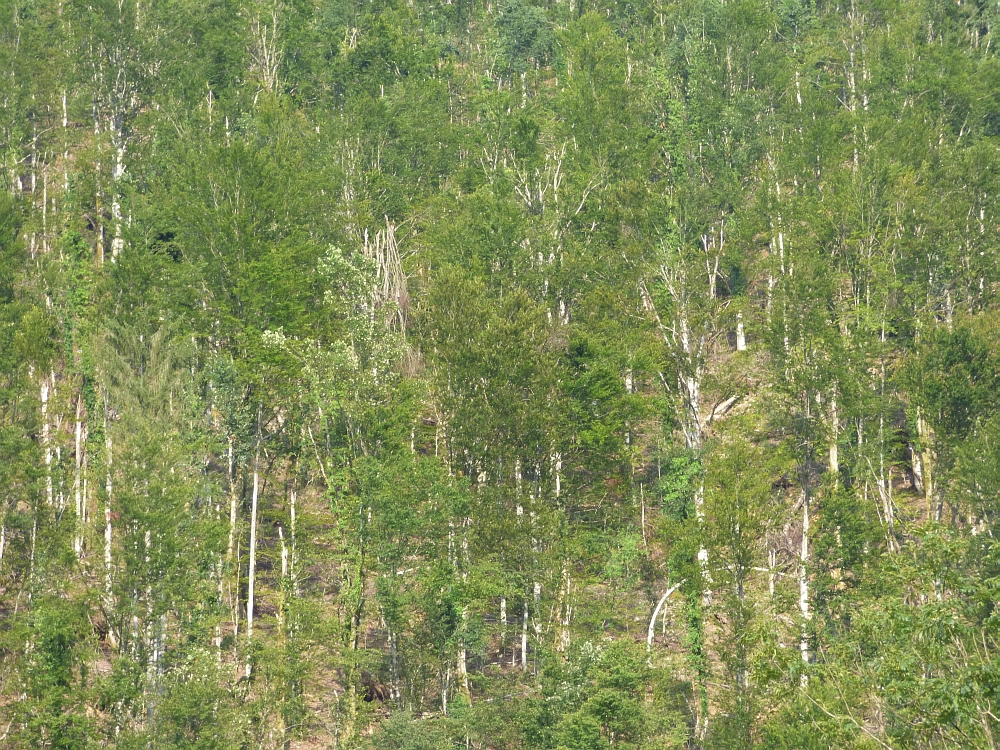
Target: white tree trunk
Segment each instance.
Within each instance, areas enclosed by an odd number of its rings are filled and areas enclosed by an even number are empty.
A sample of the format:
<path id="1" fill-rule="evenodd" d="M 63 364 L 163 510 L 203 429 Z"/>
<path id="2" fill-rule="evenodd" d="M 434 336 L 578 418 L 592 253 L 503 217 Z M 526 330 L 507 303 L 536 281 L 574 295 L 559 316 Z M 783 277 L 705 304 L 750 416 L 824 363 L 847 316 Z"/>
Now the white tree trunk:
<path id="1" fill-rule="evenodd" d="M 521 664 L 522 672 L 527 672 L 527 666 L 528 632 L 528 600 L 525 596 L 523 607 L 523 615 L 521 639 Z"/>
<path id="2" fill-rule="evenodd" d="M 811 661 L 808 638 L 808 623 L 811 619 L 808 580 L 810 511 L 810 500 L 808 491 L 803 490 L 802 499 L 802 527 L 799 578 L 799 605 L 802 621 L 800 644 L 800 651 L 802 660 L 806 665 Z M 803 685 L 808 680 L 807 676 L 803 674 L 802 679 Z"/>
<path id="3" fill-rule="evenodd" d="M 112 536 L 112 494 L 113 484 L 112 475 L 113 453 L 113 445 L 108 422 L 105 415 L 106 455 L 106 471 L 104 520 L 105 524 L 104 535 L 104 571 L 105 605 L 109 618 L 114 609 L 113 581 Z M 109 640 L 114 646 L 116 641 L 113 629 L 109 627 Z M 107 414 L 107 406 L 104 413 Z"/>
<path id="4" fill-rule="evenodd" d="M 923 417 L 922 413 L 918 408 L 916 418 L 918 436 L 920 440 L 920 477 L 923 484 L 927 513 L 927 521 L 931 520 L 934 511 L 933 507 L 935 491 L 934 476 L 934 452 L 933 448 L 934 438 L 933 431 Z M 940 520 L 940 509 L 935 516 L 936 520 Z"/>
<path id="5" fill-rule="evenodd" d="M 297 598 L 299 595 L 299 585 L 297 575 L 296 526 L 297 516 L 296 497 L 296 491 L 293 486 L 290 493 L 290 540 L 291 548 L 290 552 L 289 571 L 293 593 Z"/>
<path id="6" fill-rule="evenodd" d="M 561 453 L 557 451 L 554 455 L 555 483 L 554 492 L 555 490 L 555 496 L 557 500 L 561 497 L 561 482 L 562 460 Z"/>
<path id="7" fill-rule="evenodd" d="M 467 669 L 467 652 L 464 632 L 460 643 L 457 658 L 457 674 L 459 678 L 461 691 L 468 704 L 471 705 L 471 697 Z M 460 544 L 462 566 L 461 579 L 463 584 L 467 583 L 468 576 L 469 558 L 468 529 L 471 523 L 471 518 L 465 518 L 462 523 L 462 536 Z M 468 607 L 463 605 L 462 618 L 463 631 L 467 629 L 468 617 Z"/>
<path id="8" fill-rule="evenodd" d="M 838 439 L 840 426 L 839 421 L 838 407 L 835 390 L 830 399 L 829 413 L 830 425 L 829 462 L 829 470 L 834 479 L 835 484 L 839 473 L 839 460 Z"/>
<path id="9" fill-rule="evenodd" d="M 559 606 L 557 612 L 559 615 L 559 636 L 556 645 L 557 652 L 566 653 L 569 649 L 571 640 L 570 627 L 572 612 L 572 584 L 568 569 L 565 563 L 564 564 L 562 576 L 565 581 L 565 587 L 560 589 Z"/>
<path id="10" fill-rule="evenodd" d="M 248 571 L 247 620 L 247 635 L 248 643 L 252 641 L 253 633 L 255 597 L 256 561 L 257 531 L 257 519 L 259 484 L 259 474 L 255 465 L 253 477 L 253 486 L 251 506 L 251 518 Z M 249 660 L 246 666 L 246 674 L 249 678 L 251 668 Z"/>
<path id="11" fill-rule="evenodd" d="M 44 459 L 46 470 L 46 502 L 49 507 L 53 505 L 52 453 L 50 441 L 50 429 L 48 415 L 48 407 L 50 392 L 50 386 L 47 378 L 43 378 L 40 391 L 42 424 L 42 435 L 41 439 L 44 451 Z"/>
<path id="12" fill-rule="evenodd" d="M 775 593 L 775 569 L 777 561 L 777 548 L 771 547 L 768 553 L 769 566 L 768 569 L 769 577 L 768 575 L 769 598 L 773 601 Z"/>
<path id="13" fill-rule="evenodd" d="M 229 439 L 228 460 L 230 499 L 229 532 L 226 559 L 227 563 L 231 562 L 234 550 L 236 529 L 237 511 L 238 509 L 235 485 L 233 443 L 233 438 Z"/>
<path id="14" fill-rule="evenodd" d="M 82 552 L 84 514 L 82 493 L 83 441 L 82 408 L 82 395 L 78 395 L 77 402 L 75 428 L 75 467 L 74 490 L 76 521 L 76 531 L 74 535 L 74 550 L 79 558 Z"/>
<path id="15" fill-rule="evenodd" d="M 125 138 L 123 132 L 115 132 L 115 162 L 112 175 L 113 184 L 112 191 L 112 218 L 114 225 L 114 237 L 112 241 L 112 262 L 116 261 L 124 246 L 123 231 L 123 219 L 120 200 L 122 182 L 126 171 L 124 159 L 125 155 Z"/>
<path id="16" fill-rule="evenodd" d="M 652 658 L 651 656 L 654 633 L 655 623 L 660 611 L 667 600 L 683 583 L 682 581 L 667 589 L 667 590 L 657 603 L 650 620 L 647 633 L 647 643 L 648 665 L 652 667 Z"/>

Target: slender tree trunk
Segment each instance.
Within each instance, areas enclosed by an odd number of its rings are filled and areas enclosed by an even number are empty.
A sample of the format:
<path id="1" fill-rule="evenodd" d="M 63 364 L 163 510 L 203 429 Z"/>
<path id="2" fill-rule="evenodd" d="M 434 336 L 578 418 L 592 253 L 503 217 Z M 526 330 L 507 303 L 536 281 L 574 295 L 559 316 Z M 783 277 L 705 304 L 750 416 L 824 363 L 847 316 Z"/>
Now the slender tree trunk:
<path id="1" fill-rule="evenodd" d="M 228 455 L 228 470 L 230 497 L 229 532 L 226 559 L 227 564 L 231 562 L 233 554 L 235 541 L 237 513 L 238 508 L 234 469 L 234 440 L 231 436 L 229 440 Z"/>
<path id="2" fill-rule="evenodd" d="M 571 581 L 568 569 L 568 562 L 564 561 L 560 578 L 561 582 L 555 610 L 555 615 L 557 627 L 556 631 L 555 650 L 561 654 L 568 650 L 570 640 L 569 627 L 571 608 L 570 598 L 571 590 Z"/>
<path id="3" fill-rule="evenodd" d="M 82 492 L 83 442 L 83 432 L 82 413 L 83 399 L 81 394 L 77 398 L 75 429 L 75 467 L 74 490 L 76 521 L 76 530 L 74 536 L 74 550 L 79 558 L 82 554 L 82 550 L 84 515 Z"/>
<path id="4" fill-rule="evenodd" d="M 442 712 L 446 717 L 448 714 L 448 692 L 450 688 L 451 676 L 450 665 L 441 673 L 441 694 Z"/>
<path id="5" fill-rule="evenodd" d="M 465 647 L 463 638 L 463 642 L 459 647 L 456 665 L 456 674 L 458 678 L 461 691 L 463 696 L 466 700 L 468 705 L 471 705 L 471 694 L 468 677 L 467 668 L 467 650 Z M 463 626 L 467 621 L 468 615 L 468 608 L 464 607 L 462 613 Z"/>
<path id="6" fill-rule="evenodd" d="M 389 623 L 387 621 L 388 640 L 390 660 L 390 678 L 391 698 L 399 709 L 403 708 L 399 669 L 399 661 L 397 637 Z"/>
<path id="7" fill-rule="evenodd" d="M 94 220 L 97 225 L 97 264 L 102 267 L 105 259 L 105 228 L 102 216 L 103 206 L 103 196 L 101 175 L 102 171 L 102 162 L 100 157 L 101 149 L 101 143 L 98 139 L 100 132 L 100 113 L 98 107 L 98 100 L 95 95 L 92 109 L 94 126 L 93 130 L 97 156 L 95 163 L 96 188 L 95 193 L 95 215 Z M 103 83 L 95 72 L 94 81 L 95 90 Z"/>
<path id="8" fill-rule="evenodd" d="M 768 570 L 769 574 L 768 578 L 769 598 L 773 601 L 775 593 L 775 569 L 777 561 L 777 550 L 773 547 L 771 547 L 768 552 L 769 558 L 769 566 Z"/>
<path id="9" fill-rule="evenodd" d="M 500 662 L 504 660 L 507 643 L 507 627 L 508 623 L 507 612 L 507 601 L 506 596 L 502 596 L 500 602 L 500 611 L 501 639 L 499 653 Z M 516 650 L 512 650 L 512 658 L 511 667 L 516 666 Z"/>
<path id="10" fill-rule="evenodd" d="M 37 545 L 38 511 L 37 505 L 35 505 L 32 520 L 32 525 L 30 541 L 29 566 L 28 580 L 31 585 L 29 586 L 28 601 L 31 602 L 33 596 L 34 584 L 35 561 Z"/>
<path id="11" fill-rule="evenodd" d="M 220 605 L 223 597 L 224 582 L 230 570 L 236 576 L 235 588 L 236 596 L 234 597 L 231 588 L 229 604 L 232 616 L 234 643 L 238 635 L 238 629 L 239 615 L 238 611 L 239 583 L 239 560 L 234 567 L 233 560 L 236 544 L 236 531 L 238 507 L 238 500 L 235 481 L 234 450 L 234 438 L 230 437 L 228 449 L 228 472 L 230 501 L 229 516 L 229 531 L 227 548 L 224 567 L 220 572 L 219 587 Z"/>
<path id="12" fill-rule="evenodd" d="M 560 452 L 554 452 L 553 455 L 554 477 L 554 492 L 557 502 L 561 496 L 561 483 L 562 461 L 562 457 Z"/>
<path id="13" fill-rule="evenodd" d="M 251 517 L 248 574 L 247 614 L 247 637 L 248 645 L 252 644 L 254 619 L 255 599 L 256 562 L 258 501 L 259 487 L 259 474 L 258 469 L 259 453 L 255 460 L 251 506 Z M 249 677 L 251 672 L 251 665 L 249 657 L 246 666 L 246 676 Z"/>
<path id="14" fill-rule="evenodd" d="M 123 183 L 126 170 L 125 161 L 126 139 L 123 126 L 112 129 L 112 138 L 115 151 L 115 160 L 112 173 L 112 219 L 114 226 L 114 236 L 112 240 L 112 263 L 116 261 L 124 246 L 123 229 L 123 218 L 121 206 L 121 187 Z"/>
<path id="15" fill-rule="evenodd" d="M 654 635 L 655 623 L 658 616 L 667 599 L 682 585 L 682 581 L 668 588 L 655 607 L 649 623 L 647 634 L 647 643 L 648 665 L 652 667 L 652 643 Z"/>
<path id="16" fill-rule="evenodd" d="M 48 408 L 50 393 L 50 387 L 48 377 L 43 377 L 40 390 L 42 426 L 42 432 L 41 441 L 43 446 L 46 471 L 46 504 L 52 507 L 54 498 L 52 471 L 52 452 L 50 438 L 50 428 L 48 416 Z"/>
<path id="17" fill-rule="evenodd" d="M 106 462 L 105 505 L 104 514 L 104 571 L 105 575 L 104 586 L 105 607 L 109 621 L 108 636 L 109 641 L 114 648 L 118 644 L 114 629 L 111 625 L 111 617 L 116 608 L 113 591 L 112 527 L 113 477 L 113 446 L 108 417 L 108 405 L 105 399 L 105 415 L 104 419 Z"/>
<path id="18" fill-rule="evenodd" d="M 940 521 L 941 512 L 940 503 L 936 513 L 934 508 L 935 486 L 934 433 L 930 426 L 923 417 L 921 410 L 918 407 L 916 419 L 918 436 L 920 440 L 920 473 L 923 485 L 926 507 L 927 521 L 933 519 Z"/>
<path id="19" fill-rule="evenodd" d="M 62 127 L 64 147 L 63 154 L 63 165 L 64 177 L 63 186 L 64 194 L 69 191 L 69 164 L 68 123 L 67 95 L 64 88 L 61 95 L 62 107 Z"/>
<path id="20" fill-rule="evenodd" d="M 527 596 L 525 596 L 523 607 L 523 616 L 521 638 L 521 666 L 522 672 L 527 672 L 528 630 L 528 617 L 529 613 Z"/>
<path id="21" fill-rule="evenodd" d="M 802 619 L 800 646 L 801 659 L 807 665 L 811 659 L 808 636 L 808 624 L 811 619 L 808 579 L 810 514 L 810 499 L 808 490 L 804 488 L 802 496 L 802 525 L 799 578 L 799 606 Z M 803 672 L 802 679 L 803 685 L 808 681 L 808 677 Z"/>
<path id="22" fill-rule="evenodd" d="M 42 252 L 48 253 L 48 225 L 47 218 L 48 214 L 47 173 L 47 168 L 43 173 L 42 209 Z"/>
<path id="23" fill-rule="evenodd" d="M 679 375 L 684 410 L 683 425 L 687 447 L 692 451 L 700 452 L 704 441 L 704 435 L 700 410 L 700 389 L 702 369 L 700 362 L 700 351 L 701 344 L 695 345 L 693 333 L 689 329 L 686 312 L 682 312 L 679 318 L 681 349 L 685 356 L 687 372 Z M 699 547 L 698 557 L 699 565 L 705 586 L 703 594 L 703 604 L 708 607 L 712 600 L 711 577 L 709 570 L 709 552 L 703 545 Z M 694 500 L 696 519 L 700 528 L 704 523 L 704 483 L 702 480 L 695 492 Z"/>
<path id="24" fill-rule="evenodd" d="M 839 460 L 838 439 L 840 426 L 839 421 L 838 408 L 836 396 L 836 389 L 831 395 L 829 408 L 830 430 L 829 455 L 829 470 L 836 484 L 839 474 Z"/>
<path id="25" fill-rule="evenodd" d="M 289 566 L 289 571 L 293 594 L 297 597 L 299 596 L 299 584 L 297 576 L 296 526 L 297 520 L 296 489 L 293 487 L 290 493 L 290 542 L 291 548 Z"/>
<path id="26" fill-rule="evenodd" d="M 462 627 L 463 631 L 458 653 L 456 673 L 459 679 L 460 688 L 468 706 L 472 706 L 472 701 L 467 670 L 467 650 L 465 641 L 468 622 L 468 606 L 464 605 L 462 611 Z M 462 524 L 462 537 L 460 545 L 462 558 L 462 566 L 461 579 L 464 587 L 468 579 L 469 555 L 468 530 L 472 519 L 464 518 Z"/>

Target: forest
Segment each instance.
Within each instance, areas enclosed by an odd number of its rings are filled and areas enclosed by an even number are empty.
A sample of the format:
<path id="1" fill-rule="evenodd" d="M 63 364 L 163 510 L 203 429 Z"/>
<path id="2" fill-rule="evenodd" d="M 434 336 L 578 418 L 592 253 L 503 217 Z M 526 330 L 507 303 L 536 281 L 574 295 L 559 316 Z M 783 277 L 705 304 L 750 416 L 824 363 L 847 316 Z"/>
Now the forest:
<path id="1" fill-rule="evenodd" d="M 991 42 L 1000 17 L 995 0 L 0 0 L 0 747 L 16 750 L 672 750 L 925 750 L 1000 746 L 1000 57 Z"/>

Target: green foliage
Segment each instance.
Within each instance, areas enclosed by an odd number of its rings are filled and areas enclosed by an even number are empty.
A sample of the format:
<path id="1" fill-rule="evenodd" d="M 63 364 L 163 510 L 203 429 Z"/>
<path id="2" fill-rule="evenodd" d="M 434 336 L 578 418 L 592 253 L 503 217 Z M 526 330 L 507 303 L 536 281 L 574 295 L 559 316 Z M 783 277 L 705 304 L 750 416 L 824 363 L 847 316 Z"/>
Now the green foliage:
<path id="1" fill-rule="evenodd" d="M 541 66 L 550 62 L 555 50 L 556 37 L 544 8 L 531 5 L 523 0 L 508 0 L 501 10 L 499 22 L 499 41 L 501 57 L 510 73 L 522 73 L 528 65 Z"/>
<path id="2" fill-rule="evenodd" d="M 415 720 L 410 714 L 399 713 L 393 715 L 381 725 L 378 732 L 373 738 L 372 745 L 377 750 L 441 750 L 450 746 L 447 736 L 443 730 L 433 723 L 425 720 Z"/>
<path id="3" fill-rule="evenodd" d="M 996 398 L 1000 392 L 1000 366 L 995 349 L 996 323 L 990 318 L 971 320 L 961 320 L 952 328 L 933 328 L 929 334 L 922 338 L 919 349 L 905 370 L 905 377 L 918 405 L 922 407 L 933 425 L 948 439 L 957 440 L 965 437 L 983 420 L 990 419 L 1000 405 Z"/>
<path id="4" fill-rule="evenodd" d="M 306 0 L 236 2 L 0 0 L 0 629 L 0 744 L 21 747 L 209 748 L 318 746 L 394 748 L 884 748 L 993 747 L 997 741 L 996 613 L 1000 419 L 996 292 L 1000 287 L 997 8 L 981 4 L 858 0 L 849 7 L 784 0 L 497 3 Z"/>
<path id="5" fill-rule="evenodd" d="M 678 522 L 686 521 L 694 517 L 694 499 L 702 474 L 702 466 L 699 460 L 687 453 L 675 453 L 662 460 L 658 468 L 661 505 L 665 517 L 671 521 Z"/>

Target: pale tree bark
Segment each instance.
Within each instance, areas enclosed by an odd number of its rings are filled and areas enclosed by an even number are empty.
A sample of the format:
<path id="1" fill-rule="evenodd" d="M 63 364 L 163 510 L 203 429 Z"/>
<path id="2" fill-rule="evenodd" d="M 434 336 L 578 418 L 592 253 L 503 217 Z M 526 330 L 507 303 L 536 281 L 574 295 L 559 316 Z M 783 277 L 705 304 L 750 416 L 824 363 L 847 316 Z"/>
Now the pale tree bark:
<path id="1" fill-rule="evenodd" d="M 935 513 L 934 507 L 935 487 L 935 470 L 934 431 L 923 417 L 922 412 L 918 406 L 916 414 L 917 432 L 920 443 L 919 450 L 919 477 L 922 483 L 925 497 L 927 521 L 931 520 L 932 516 L 939 522 L 941 518 L 941 509 L 940 504 Z"/>
<path id="2" fill-rule="evenodd" d="M 523 615 L 521 637 L 521 666 L 522 672 L 527 672 L 527 667 L 528 632 L 528 625 L 529 609 L 527 596 L 525 596 L 523 604 Z"/>
<path id="3" fill-rule="evenodd" d="M 541 605 L 542 583 L 536 578 L 533 582 L 533 610 L 535 614 L 533 622 L 533 629 L 536 644 L 541 643 L 542 626 Z M 532 566 L 536 576 L 539 567 L 538 558 L 541 546 L 538 539 L 534 533 L 536 526 L 537 515 L 532 511 L 529 516 L 532 533 L 532 549 L 533 555 Z M 538 479 L 540 475 L 540 466 L 536 465 L 535 476 L 535 485 L 531 497 L 533 503 L 539 499 L 541 494 Z M 536 674 L 537 672 L 537 660 L 536 662 Z"/>
<path id="4" fill-rule="evenodd" d="M 113 591 L 112 525 L 113 473 L 113 444 L 110 429 L 108 414 L 108 405 L 105 397 L 104 407 L 105 411 L 104 420 L 106 463 L 105 499 L 104 518 L 104 548 L 103 552 L 104 562 L 104 589 L 105 607 L 109 620 L 115 609 L 115 601 Z M 109 623 L 109 640 L 113 648 L 117 643 L 117 639 Z"/>
<path id="5" fill-rule="evenodd" d="M 263 89 L 272 94 L 277 90 L 279 83 L 279 72 L 281 57 L 281 49 L 278 43 L 279 35 L 279 19 L 278 14 L 279 4 L 275 3 L 271 9 L 270 18 L 261 13 L 252 16 L 250 22 L 250 43 L 249 54 L 251 62 L 251 71 L 258 76 Z"/>
<path id="6" fill-rule="evenodd" d="M 682 581 L 668 588 L 655 607 L 650 620 L 647 633 L 647 652 L 648 666 L 652 667 L 652 645 L 655 629 L 655 622 L 662 608 L 668 599 L 684 583 Z"/>
<path id="7" fill-rule="evenodd" d="M 64 196 L 69 190 L 69 154 L 68 131 L 68 119 L 67 96 L 66 90 L 64 88 L 61 95 L 62 111 L 62 128 L 64 149 L 63 152 L 63 184 Z"/>
<path id="8" fill-rule="evenodd" d="M 541 603 L 542 583 L 536 580 L 533 584 L 533 607 L 536 614 L 533 623 L 533 630 L 537 644 L 541 637 L 542 621 L 540 616 L 541 612 Z"/>
<path id="9" fill-rule="evenodd" d="M 235 575 L 235 583 L 231 582 L 229 598 L 229 607 L 233 629 L 233 640 L 237 639 L 239 631 L 239 604 L 238 600 L 240 563 L 237 559 L 234 567 L 234 555 L 237 541 L 236 534 L 238 507 L 234 459 L 234 438 L 230 437 L 228 449 L 228 474 L 230 503 L 229 512 L 229 530 L 225 563 L 220 572 L 219 581 L 219 593 L 220 605 L 223 599 L 226 578 Z M 232 595 L 235 587 L 236 596 Z"/>
<path id="10" fill-rule="evenodd" d="M 527 671 L 528 629 L 528 610 L 529 608 L 527 594 L 525 591 L 525 596 L 523 604 L 523 610 L 521 640 L 521 666 L 522 672 Z M 520 459 L 517 459 L 515 463 L 515 480 L 516 490 L 519 498 L 522 490 L 523 480 L 522 469 Z M 519 502 L 516 507 L 516 514 L 519 519 L 523 519 L 524 513 L 524 508 Z M 532 539 L 532 546 L 534 549 L 534 539 Z"/>
<path id="11" fill-rule="evenodd" d="M 570 646 L 570 624 L 573 610 L 572 603 L 572 582 L 569 572 L 568 561 L 564 561 L 561 579 L 565 584 L 560 586 L 559 595 L 555 611 L 558 623 L 557 636 L 554 649 L 561 654 L 567 652 Z"/>
<path id="12" fill-rule="evenodd" d="M 278 526 L 279 539 L 281 550 L 281 579 L 284 581 L 289 579 L 289 554 L 288 547 L 286 544 L 283 527 Z"/>
<path id="13" fill-rule="evenodd" d="M 887 541 L 887 548 L 890 553 L 896 549 L 895 521 L 894 504 L 892 496 L 892 474 L 891 467 L 887 470 L 885 457 L 886 449 L 884 415 L 880 414 L 879 419 L 879 463 L 876 482 L 882 507 L 882 515 L 886 525 Z"/>
<path id="14" fill-rule="evenodd" d="M 82 491 L 82 481 L 84 430 L 82 416 L 83 400 L 82 395 L 78 395 L 77 402 L 75 428 L 75 466 L 74 491 L 76 522 L 76 530 L 74 534 L 74 550 L 79 558 L 82 554 L 84 514 Z"/>
<path id="15" fill-rule="evenodd" d="M 50 428 L 48 414 L 48 409 L 50 393 L 50 385 L 47 377 L 43 377 L 40 389 L 42 428 L 41 440 L 43 447 L 46 472 L 46 504 L 52 507 L 54 496 L 52 470 L 52 452 L 50 438 Z"/>
<path id="16" fill-rule="evenodd" d="M 104 39 L 91 39 L 90 50 L 94 91 L 93 112 L 95 137 L 103 130 L 108 136 L 113 153 L 110 191 L 112 227 L 111 258 L 113 263 L 125 246 L 124 229 L 125 219 L 122 208 L 122 199 L 126 173 L 126 155 L 131 145 L 133 120 L 142 107 L 140 76 L 157 74 L 158 62 L 144 59 L 143 36 L 145 32 L 140 3 L 127 0 L 119 0 L 117 4 L 118 19 L 105 19 L 103 23 L 110 36 Z M 98 224 L 98 264 L 104 263 L 105 230 L 98 205 L 96 220 Z M 97 174 L 101 175 L 101 161 L 97 161 Z M 100 202 L 100 180 L 98 180 L 98 202 Z"/>
<path id="17" fill-rule="evenodd" d="M 627 394 L 631 395 L 633 392 L 634 383 L 633 378 L 633 372 L 631 367 L 626 369 L 624 380 L 625 390 Z M 626 422 L 625 429 L 625 440 L 626 446 L 631 446 L 632 436 L 630 425 Z"/>
<path id="18" fill-rule="evenodd" d="M 467 652 L 464 633 L 460 643 L 457 658 L 456 674 L 459 680 L 460 690 L 468 705 L 471 706 L 472 702 L 467 670 Z M 460 545 L 462 558 L 461 580 L 464 586 L 468 579 L 469 554 L 468 535 L 468 529 L 472 520 L 466 517 L 462 522 L 462 536 Z M 462 625 L 464 631 L 468 623 L 468 606 L 464 605 L 462 609 Z"/>
<path id="19" fill-rule="evenodd" d="M 641 534 L 643 542 L 643 547 L 648 550 L 647 534 L 646 513 L 644 494 L 644 485 L 640 482 L 640 522 Z"/>
<path id="20" fill-rule="evenodd" d="M 708 342 L 708 331 L 695 331 L 691 323 L 691 290 L 688 283 L 687 271 L 682 261 L 674 267 L 662 266 L 659 274 L 674 302 L 674 317 L 668 326 L 662 320 L 648 291 L 644 285 L 640 288 L 644 305 L 653 315 L 660 330 L 663 341 L 671 352 L 677 365 L 677 381 L 681 404 L 681 424 L 687 448 L 697 454 L 703 447 L 705 427 L 701 415 L 701 383 L 703 375 L 703 363 Z M 698 552 L 699 568 L 706 584 L 703 594 L 703 601 L 706 606 L 711 603 L 712 595 L 708 551 L 703 545 Z M 704 483 L 700 482 L 694 497 L 696 519 L 700 527 L 704 522 Z"/>
<path id="21" fill-rule="evenodd" d="M 259 457 L 259 452 L 255 460 L 253 475 L 253 486 L 251 504 L 250 539 L 249 548 L 247 606 L 247 639 L 248 645 L 252 644 L 255 606 L 256 558 L 257 536 L 257 523 L 259 484 L 259 473 L 258 469 Z M 246 676 L 249 677 L 251 673 L 251 664 L 248 658 L 246 665 Z"/>
<path id="22" fill-rule="evenodd" d="M 357 595 L 350 611 L 348 648 L 350 653 L 347 690 L 348 702 L 347 717 L 343 723 L 344 737 L 349 740 L 353 735 L 357 714 L 357 688 L 356 683 L 357 655 L 363 623 L 365 600 L 365 556 L 366 552 L 364 520 L 365 515 L 363 505 L 359 510 L 360 522 L 355 577 L 353 585 L 350 580 L 349 567 L 346 562 L 342 564 L 342 584 L 345 590 L 356 589 Z M 443 691 L 442 700 L 446 710 L 447 688 L 442 678 Z M 447 673 L 450 677 L 450 665 Z"/>
<path id="23" fill-rule="evenodd" d="M 228 472 L 230 496 L 229 532 L 226 559 L 227 564 L 231 562 L 233 555 L 235 542 L 238 501 L 236 490 L 234 467 L 234 439 L 230 437 L 228 451 Z"/>
<path id="24" fill-rule="evenodd" d="M 829 405 L 830 438 L 829 443 L 829 470 L 836 486 L 839 474 L 839 457 L 838 440 L 840 428 L 836 388 L 834 388 L 831 394 Z"/>
<path id="25" fill-rule="evenodd" d="M 297 574 L 297 554 L 296 539 L 297 509 L 296 499 L 297 500 L 296 490 L 293 486 L 290 493 L 290 543 L 291 547 L 290 551 L 289 572 L 293 593 L 297 598 L 299 595 L 299 584 Z"/>
<path id="26" fill-rule="evenodd" d="M 501 662 L 505 653 L 507 642 L 507 627 L 508 623 L 507 612 L 507 599 L 505 595 L 500 598 L 500 615 L 501 633 L 500 654 Z M 516 665 L 516 653 L 512 653 L 512 667 Z"/>
<path id="27" fill-rule="evenodd" d="M 390 658 L 389 662 L 390 676 L 390 698 L 396 704 L 397 708 L 403 708 L 403 703 L 402 694 L 400 681 L 399 660 L 397 637 L 390 623 L 386 622 Z"/>
<path id="28" fill-rule="evenodd" d="M 112 139 L 115 152 L 115 160 L 112 172 L 112 204 L 111 209 L 114 228 L 114 236 L 112 240 L 112 263 L 116 261 L 124 247 L 123 228 L 123 217 L 121 205 L 121 188 L 125 175 L 125 156 L 126 138 L 122 127 L 117 127 L 112 130 L 113 135 Z"/>
<path id="29" fill-rule="evenodd" d="M 94 221 L 97 226 L 97 262 L 99 266 L 103 265 L 105 258 L 105 225 L 102 217 L 103 209 L 103 193 L 101 176 L 102 172 L 101 148 L 99 142 L 96 149 L 95 173 L 97 177 L 95 189 L 95 212 Z M 98 98 L 94 97 L 92 111 L 94 127 L 93 131 L 96 142 L 101 132 Z M 101 87 L 103 79 L 103 69 L 95 66 L 94 83 L 95 88 Z"/>
<path id="30" fill-rule="evenodd" d="M 47 220 L 48 214 L 48 171 L 47 168 L 43 171 L 42 210 L 42 252 L 47 253 L 49 248 L 48 239 L 48 224 Z"/>
<path id="31" fill-rule="evenodd" d="M 773 600 L 775 593 L 775 580 L 776 574 L 775 570 L 777 563 L 777 549 L 771 545 L 768 552 L 768 577 L 769 599 Z"/>
<path id="32" fill-rule="evenodd" d="M 802 619 L 800 643 L 800 652 L 803 663 L 808 664 L 811 660 L 808 636 L 808 624 L 811 619 L 809 596 L 808 567 L 809 561 L 810 499 L 808 489 L 803 489 L 801 500 L 802 510 L 802 524 L 799 577 L 799 606 Z M 808 680 L 808 677 L 804 672 L 800 680 L 804 686 Z"/>

